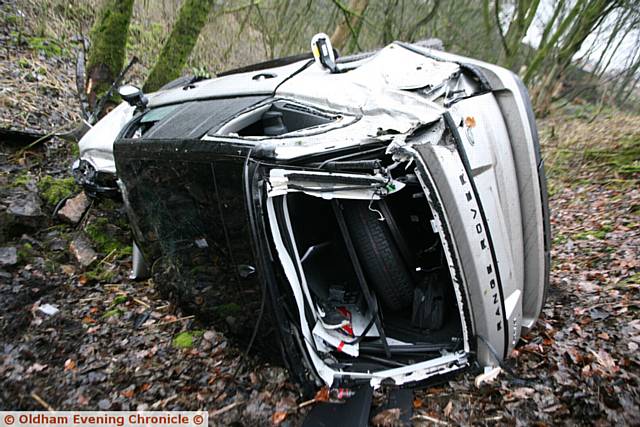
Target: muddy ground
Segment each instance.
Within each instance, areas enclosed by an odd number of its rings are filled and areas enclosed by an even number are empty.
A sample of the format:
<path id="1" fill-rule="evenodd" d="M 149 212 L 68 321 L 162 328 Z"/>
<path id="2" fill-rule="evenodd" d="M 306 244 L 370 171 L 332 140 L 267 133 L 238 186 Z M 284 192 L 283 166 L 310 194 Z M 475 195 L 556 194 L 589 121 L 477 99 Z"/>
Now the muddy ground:
<path id="1" fill-rule="evenodd" d="M 0 140 L 0 409 L 113 409 L 207 409 L 215 425 L 299 425 L 309 406 L 299 407 L 303 400 L 300 390 L 288 380 L 286 371 L 254 353 L 239 366 L 244 348 L 229 340 L 220 329 L 199 322 L 159 295 L 152 281 L 136 282 L 127 279 L 131 263 L 130 237 L 122 207 L 114 200 L 94 201 L 76 225 L 53 214 L 59 202 L 80 192 L 70 178 L 69 167 L 77 151 L 73 143 L 55 138 L 29 147 L 24 142 Z M 640 191 L 638 187 L 640 150 L 640 117 L 604 109 L 596 118 L 593 107 L 578 105 L 563 108 L 540 122 L 544 154 L 548 169 L 553 232 L 552 273 L 547 304 L 535 329 L 521 340 L 506 365 L 510 372 L 502 372 L 493 383 L 476 388 L 473 374 L 460 375 L 450 382 L 414 392 L 414 424 L 463 425 L 505 424 L 510 425 L 640 425 L 639 351 L 640 341 Z M 0 31 L 0 127 L 45 132 L 67 127 L 78 117 L 72 53 L 15 32 L 9 24 Z M 390 411 L 371 421 L 394 424 L 398 413 Z M 376 403 L 384 403 L 384 392 L 376 394 Z"/>

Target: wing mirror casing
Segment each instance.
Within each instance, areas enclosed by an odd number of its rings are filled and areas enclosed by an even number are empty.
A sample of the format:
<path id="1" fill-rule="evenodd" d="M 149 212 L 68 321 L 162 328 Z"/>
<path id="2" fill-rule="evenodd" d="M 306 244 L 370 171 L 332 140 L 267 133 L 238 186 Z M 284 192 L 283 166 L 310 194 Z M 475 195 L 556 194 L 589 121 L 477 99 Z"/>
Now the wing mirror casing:
<path id="1" fill-rule="evenodd" d="M 323 33 L 318 33 L 312 38 L 311 45 L 312 52 L 315 60 L 322 68 L 328 69 L 331 73 L 335 73 L 339 72 L 338 65 L 337 67 L 334 51 L 329 36 Z"/>
<path id="2" fill-rule="evenodd" d="M 131 85 L 123 85 L 118 88 L 118 92 L 121 98 L 130 105 L 133 106 L 143 108 L 147 105 L 148 99 L 143 93 L 141 89 L 135 86 Z"/>

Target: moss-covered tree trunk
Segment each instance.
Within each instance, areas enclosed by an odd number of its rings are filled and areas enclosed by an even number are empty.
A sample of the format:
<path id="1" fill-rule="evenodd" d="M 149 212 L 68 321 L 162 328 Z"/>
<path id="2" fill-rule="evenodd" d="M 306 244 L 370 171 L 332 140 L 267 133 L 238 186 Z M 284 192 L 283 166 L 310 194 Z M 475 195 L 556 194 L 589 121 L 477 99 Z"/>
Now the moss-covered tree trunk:
<path id="1" fill-rule="evenodd" d="M 127 38 L 129 25 L 131 18 L 134 0 L 108 0 L 104 4 L 98 18 L 94 24 L 90 34 L 91 44 L 87 64 L 87 77 L 86 90 L 89 99 L 90 109 L 95 107 L 97 97 L 105 93 L 110 87 L 119 74 L 124 64 Z"/>
<path id="2" fill-rule="evenodd" d="M 145 92 L 155 91 L 168 82 L 180 76 L 181 72 L 189 57 L 201 31 L 207 20 L 208 15 L 215 0 L 184 0 L 171 33 L 165 44 L 157 61 L 146 81 L 143 88 Z"/>

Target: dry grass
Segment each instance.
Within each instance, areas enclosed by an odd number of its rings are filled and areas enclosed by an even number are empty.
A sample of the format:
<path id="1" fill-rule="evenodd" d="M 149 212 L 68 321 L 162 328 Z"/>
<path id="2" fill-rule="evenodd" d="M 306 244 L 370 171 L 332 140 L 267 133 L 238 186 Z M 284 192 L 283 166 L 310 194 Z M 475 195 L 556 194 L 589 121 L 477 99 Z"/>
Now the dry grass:
<path id="1" fill-rule="evenodd" d="M 640 115 L 617 110 L 606 110 L 597 115 L 587 107 L 574 107 L 558 111 L 538 123 L 539 127 L 543 154 L 552 192 L 556 186 L 565 185 L 569 183 L 578 184 L 588 181 L 614 185 L 636 186 L 640 178 Z"/>
<path id="2" fill-rule="evenodd" d="M 64 125 L 72 126 L 79 118 L 79 104 L 76 93 L 75 68 L 77 52 L 81 45 L 77 41 L 79 36 L 88 37 L 94 18 L 105 0 L 20 0 L 0 9 L 0 25 L 7 28 L 8 35 L 0 45 L 0 127 L 33 130 L 47 133 Z M 223 9 L 212 11 L 209 21 L 203 30 L 184 72 L 188 73 L 194 68 L 212 73 L 265 59 L 266 55 L 258 33 L 246 26 L 241 33 L 241 24 L 246 14 L 245 10 L 222 14 Z M 138 85 L 142 84 L 170 31 L 180 6 L 181 0 L 144 0 L 135 2 L 127 50 L 128 59 L 136 56 L 141 60 L 126 77 L 126 81 Z"/>

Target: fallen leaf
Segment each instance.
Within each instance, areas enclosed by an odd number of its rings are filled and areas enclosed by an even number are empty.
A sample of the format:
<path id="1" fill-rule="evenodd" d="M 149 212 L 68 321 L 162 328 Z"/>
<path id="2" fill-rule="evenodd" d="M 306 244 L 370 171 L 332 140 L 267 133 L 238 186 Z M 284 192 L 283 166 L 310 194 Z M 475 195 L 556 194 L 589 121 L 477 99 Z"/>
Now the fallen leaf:
<path id="1" fill-rule="evenodd" d="M 610 373 L 617 372 L 619 369 L 616 364 L 614 359 L 611 356 L 611 355 L 601 348 L 596 354 L 593 350 L 590 350 L 596 358 L 596 362 L 604 368 Z"/>
<path id="2" fill-rule="evenodd" d="M 598 337 L 604 340 L 609 340 L 610 338 L 609 334 L 605 332 L 600 332 L 602 333 L 597 334 L 597 338 Z"/>
<path id="3" fill-rule="evenodd" d="M 511 396 L 517 399 L 529 399 L 534 393 L 535 395 L 535 389 L 528 387 L 518 387 L 511 392 Z"/>
<path id="4" fill-rule="evenodd" d="M 495 380 L 502 370 L 500 367 L 496 367 L 484 373 L 477 376 L 474 381 L 475 386 L 478 388 L 485 383 L 490 383 Z"/>
<path id="5" fill-rule="evenodd" d="M 249 377 L 251 384 L 256 385 L 259 383 L 259 379 L 256 373 L 255 372 L 251 372 L 249 375 Z"/>
<path id="6" fill-rule="evenodd" d="M 582 364 L 583 358 L 582 354 L 580 353 L 578 349 L 574 347 L 570 347 L 567 351 L 570 357 L 574 364 L 578 365 Z"/>
<path id="7" fill-rule="evenodd" d="M 445 417 L 449 418 L 452 412 L 453 408 L 453 401 L 449 400 L 449 401 L 445 407 L 443 412 Z"/>
<path id="8" fill-rule="evenodd" d="M 578 324 L 574 324 L 573 326 L 572 324 L 572 329 L 579 337 L 584 338 L 585 336 L 585 334 L 582 329 Z"/>
<path id="9" fill-rule="evenodd" d="M 374 416 L 371 420 L 371 424 L 382 427 L 395 425 L 400 419 L 400 408 L 392 408 L 383 411 Z"/>
<path id="10" fill-rule="evenodd" d="M 421 408 L 423 405 L 423 401 L 420 399 L 419 398 L 415 398 L 413 401 L 413 408 L 416 409 Z"/>
<path id="11" fill-rule="evenodd" d="M 48 367 L 48 365 L 43 365 L 36 362 L 27 369 L 27 373 L 37 372 L 41 372 L 42 371 Z"/>
<path id="12" fill-rule="evenodd" d="M 550 413 L 555 412 L 563 408 L 563 405 L 561 404 L 557 404 L 541 410 L 546 413 Z"/>
<path id="13" fill-rule="evenodd" d="M 284 421 L 287 417 L 287 413 L 285 412 L 275 412 L 272 416 L 272 422 L 274 425 L 278 425 Z"/>
<path id="14" fill-rule="evenodd" d="M 329 388 L 325 386 L 320 389 L 319 389 L 314 398 L 315 402 L 324 402 L 329 400 Z"/>
<path id="15" fill-rule="evenodd" d="M 71 265 L 61 265 L 61 269 L 63 273 L 67 275 L 71 275 L 75 273 L 75 267 Z"/>
<path id="16" fill-rule="evenodd" d="M 72 359 L 67 359 L 64 364 L 64 370 L 67 371 L 72 371 L 76 369 L 76 362 Z"/>

